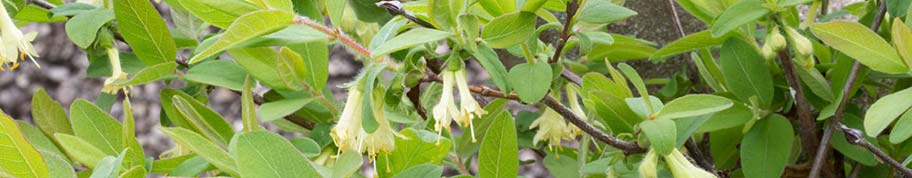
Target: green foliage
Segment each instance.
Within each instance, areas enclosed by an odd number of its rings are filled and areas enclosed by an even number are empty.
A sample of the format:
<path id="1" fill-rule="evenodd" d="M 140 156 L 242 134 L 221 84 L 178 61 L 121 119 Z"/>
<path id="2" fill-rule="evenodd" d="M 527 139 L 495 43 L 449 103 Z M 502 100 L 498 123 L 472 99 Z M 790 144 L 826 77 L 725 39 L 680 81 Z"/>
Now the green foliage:
<path id="1" fill-rule="evenodd" d="M 849 5 L 828 14 L 819 14 L 823 2 L 807 0 L 672 0 L 707 27 L 663 45 L 610 31 L 616 22 L 636 20 L 637 11 L 626 8 L 623 0 L 425 0 L 386 2 L 373 0 L 166 0 L 157 4 L 144 0 L 108 0 L 93 4 L 50 1 L 54 7 L 22 0 L 3 1 L 7 14 L 0 15 L 6 54 L 31 54 L 29 34 L 14 35 L 19 25 L 64 22 L 69 41 L 85 50 L 89 65 L 84 76 L 108 78 L 93 103 L 84 99 L 72 100 L 68 110 L 41 88 L 32 95 L 30 122 L 0 114 L 0 177 L 291 177 L 532 177 L 518 167 L 540 163 L 553 177 L 662 177 L 712 174 L 719 177 L 781 177 L 814 163 L 816 150 L 807 149 L 820 139 L 827 149 L 835 150 L 846 159 L 824 158 L 823 172 L 855 172 L 872 177 L 889 177 L 887 160 L 912 157 L 908 141 L 912 134 L 912 74 L 912 31 L 907 23 L 912 5 L 907 1 L 886 1 L 888 15 L 877 28 L 867 26 L 879 15 L 875 0 Z M 151 83 L 166 83 L 158 92 L 161 118 L 134 118 L 130 101 L 133 87 Z M 148 157 L 136 137 L 137 121 L 160 121 L 160 130 L 177 144 L 164 154 Z M 241 95 L 239 119 L 223 117 L 239 113 L 219 113 L 209 105 L 211 93 L 225 88 Z M 352 58 L 364 68 L 352 81 L 331 81 L 330 56 L 335 60 Z M 674 64 L 693 64 L 659 77 L 642 62 L 624 62 L 649 58 L 658 63 L 679 60 Z M 341 89 L 351 92 L 344 103 L 332 95 Z M 163 7 L 170 9 L 170 21 L 158 12 Z M 6 70 L 18 59 L 0 60 Z M 808 135 L 833 131 L 832 138 Z M 519 159 L 534 151 L 540 159 Z M 711 157 L 711 171 L 700 167 Z M 355 55 L 334 54 L 342 48 Z M 780 30 L 788 40 L 776 39 Z M 655 153 L 644 161 L 643 152 Z M 445 71 L 453 77 L 434 76 Z M 36 75 L 31 71 L 10 75 Z"/>

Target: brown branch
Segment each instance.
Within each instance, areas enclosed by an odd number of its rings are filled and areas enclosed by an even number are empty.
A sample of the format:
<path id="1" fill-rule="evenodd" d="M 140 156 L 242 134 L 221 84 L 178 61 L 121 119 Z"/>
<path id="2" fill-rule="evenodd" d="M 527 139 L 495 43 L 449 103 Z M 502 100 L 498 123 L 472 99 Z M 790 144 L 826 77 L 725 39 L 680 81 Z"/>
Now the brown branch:
<path id="1" fill-rule="evenodd" d="M 819 143 L 815 126 L 815 121 L 812 115 L 809 103 L 804 94 L 804 91 L 799 78 L 796 72 L 795 66 L 790 58 L 789 51 L 787 50 L 781 50 L 778 56 L 785 74 L 786 81 L 795 92 L 795 100 L 800 130 L 798 129 L 803 148 L 805 150 L 815 150 L 815 149 Z M 804 152 L 809 159 L 813 156 L 813 153 L 809 152 Z"/>
<path id="2" fill-rule="evenodd" d="M 579 10 L 579 5 L 577 0 L 570 0 L 566 7 L 566 15 L 562 30 L 560 34 L 560 39 L 556 43 L 556 48 L 553 56 L 549 61 L 549 63 L 554 63 L 558 62 L 562 54 L 563 49 L 570 37 L 571 36 L 570 31 L 572 29 L 573 21 L 577 11 Z"/>
<path id="3" fill-rule="evenodd" d="M 56 8 L 56 5 L 53 4 L 45 1 L 39 0 L 29 0 L 30 3 L 49 10 L 52 9 Z"/>
<path id="4" fill-rule="evenodd" d="M 853 65 L 850 73 L 842 90 L 841 100 L 840 100 L 833 118 L 831 118 L 827 127 L 824 131 L 824 134 L 817 149 L 809 176 L 811 178 L 815 178 L 819 176 L 819 172 L 826 159 L 829 148 L 829 142 L 833 135 L 834 130 L 836 130 L 838 125 L 841 125 L 841 122 L 844 116 L 844 112 L 847 101 L 849 100 L 852 88 L 855 83 L 861 66 L 860 62 L 856 60 Z M 877 32 L 886 12 L 886 1 L 881 1 L 877 12 L 870 27 L 872 31 Z"/>

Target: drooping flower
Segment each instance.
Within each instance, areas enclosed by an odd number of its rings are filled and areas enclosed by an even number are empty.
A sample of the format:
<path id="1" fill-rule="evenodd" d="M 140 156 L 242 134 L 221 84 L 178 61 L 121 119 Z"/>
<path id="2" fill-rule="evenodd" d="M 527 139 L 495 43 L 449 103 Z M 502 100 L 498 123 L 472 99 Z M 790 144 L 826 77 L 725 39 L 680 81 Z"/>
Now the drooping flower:
<path id="1" fill-rule="evenodd" d="M 640 164 L 638 168 L 638 173 L 639 171 L 640 178 L 656 178 L 657 176 L 657 171 L 658 157 L 654 150 L 650 149 L 645 155 Z"/>
<path id="2" fill-rule="evenodd" d="M 123 72 L 120 62 L 119 53 L 118 49 L 112 47 L 107 49 L 106 49 L 110 64 L 111 62 L 112 73 L 111 77 L 107 78 L 104 83 L 102 90 L 102 92 L 113 94 L 117 93 L 119 90 L 124 88 L 124 86 L 116 83 L 120 81 L 127 80 L 127 73 Z"/>
<path id="3" fill-rule="evenodd" d="M 356 82 L 355 86 L 350 87 L 348 97 L 345 106 L 337 124 L 331 131 L 331 135 L 335 144 L 340 148 L 340 151 L 355 150 L 361 153 L 367 153 L 371 158 L 371 160 L 375 160 L 377 154 L 392 151 L 395 147 L 395 138 L 398 134 L 391 127 L 385 117 L 382 100 L 374 98 L 369 101 L 373 103 L 371 108 L 375 119 L 378 124 L 377 130 L 372 133 L 368 133 L 362 126 L 363 102 L 363 88 Z M 373 96 L 383 96 L 375 93 Z"/>
<path id="4" fill-rule="evenodd" d="M 468 125 L 470 130 L 473 142 L 476 142 L 473 123 L 472 120 L 480 117 L 488 113 L 482 108 L 479 105 L 473 97 L 467 85 L 465 67 L 455 72 L 455 79 L 459 93 L 460 97 L 460 102 L 461 108 L 460 113 L 455 119 L 458 125 L 463 126 Z"/>
<path id="5" fill-rule="evenodd" d="M 441 96 L 441 98 L 438 102 L 432 109 L 432 114 L 436 121 L 434 127 L 439 136 L 443 130 L 450 131 L 450 125 L 454 119 L 459 113 L 452 94 L 455 80 L 455 72 L 451 71 L 443 71 L 440 75 L 443 81 L 443 86 Z M 439 138 L 437 143 L 439 144 Z"/>
<path id="6" fill-rule="evenodd" d="M 10 69 L 11 70 L 18 67 L 18 62 L 23 60 L 27 57 L 40 68 L 34 58 L 38 56 L 31 43 L 36 37 L 37 33 L 33 32 L 24 34 L 19 30 L 6 10 L 4 4 L 0 3 L 0 40 L 2 40 L 2 44 L 0 52 L 0 70 Z"/>
<path id="7" fill-rule="evenodd" d="M 679 178 L 716 178 L 715 175 L 693 165 L 678 149 L 674 149 L 672 152 L 664 156 L 666 163 L 671 171 L 674 177 Z"/>
<path id="8" fill-rule="evenodd" d="M 557 145 L 559 146 L 564 139 L 568 141 L 573 140 L 576 136 L 573 129 L 575 127 L 566 122 L 559 113 L 549 108 L 545 108 L 541 116 L 537 119 L 530 125 L 530 129 L 539 128 L 536 134 L 533 138 L 533 144 L 536 144 L 540 141 L 547 141 L 549 149 L 553 148 L 553 146 Z"/>

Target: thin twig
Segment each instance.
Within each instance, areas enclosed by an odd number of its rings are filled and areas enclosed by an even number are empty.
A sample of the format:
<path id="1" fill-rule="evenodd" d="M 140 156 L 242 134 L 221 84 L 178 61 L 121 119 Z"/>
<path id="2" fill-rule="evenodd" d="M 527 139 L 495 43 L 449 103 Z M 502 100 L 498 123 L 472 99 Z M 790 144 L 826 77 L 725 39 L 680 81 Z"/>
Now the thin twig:
<path id="1" fill-rule="evenodd" d="M 861 131 L 857 129 L 851 128 L 841 124 L 837 128 L 837 129 L 844 132 L 846 140 L 851 144 L 857 145 L 862 147 L 866 149 L 872 153 L 884 162 L 906 177 L 912 177 L 912 170 L 908 169 L 901 163 L 894 159 L 874 145 L 865 140 L 863 135 Z"/>
<path id="2" fill-rule="evenodd" d="M 392 15 L 398 15 L 402 16 L 411 21 L 423 27 L 427 28 L 436 29 L 432 24 L 414 16 L 414 15 L 404 9 L 399 1 L 380 1 L 375 4 L 376 6 L 384 8 Z"/>
<path id="3" fill-rule="evenodd" d="M 559 113 L 564 119 L 573 124 L 589 135 L 598 140 L 623 151 L 627 154 L 642 153 L 648 150 L 641 147 L 635 142 L 631 142 L 619 139 L 603 132 L 599 130 L 592 125 L 583 120 L 578 117 L 568 108 L 551 96 L 547 96 L 540 102 Z M 513 100 L 520 100 L 517 94 L 504 94 L 503 92 L 483 86 L 478 86 L 470 85 L 469 90 L 474 93 L 481 95 L 481 96 L 503 98 Z M 435 75 L 429 75 L 422 79 L 423 82 L 443 82 L 440 78 Z"/>
<path id="4" fill-rule="evenodd" d="M 39 0 L 30 0 L 29 2 L 38 6 L 49 10 L 52 9 L 56 8 L 56 5 L 53 4 L 45 1 Z"/>
<path id="5" fill-rule="evenodd" d="M 569 39 L 571 35 L 570 32 L 572 28 L 573 22 L 574 17 L 579 8 L 578 0 L 572 0 L 567 3 L 566 9 L 566 15 L 562 30 L 560 34 L 560 39 L 556 43 L 556 48 L 553 56 L 549 61 L 549 63 L 554 63 L 558 62 L 562 54 L 563 49 Z"/>
<path id="6" fill-rule="evenodd" d="M 294 19 L 294 23 L 306 25 L 312 28 L 322 32 L 327 35 L 328 35 L 333 39 L 337 39 L 341 42 L 346 46 L 354 50 L 358 53 L 368 58 L 372 58 L 371 52 L 363 46 L 359 44 L 339 30 L 336 30 L 314 21 L 306 17 L 299 16 Z M 383 58 L 377 58 L 373 60 L 378 62 L 382 62 Z"/>
<path id="7" fill-rule="evenodd" d="M 837 109 L 832 119 L 830 119 L 828 126 L 824 131 L 824 135 L 821 139 L 820 144 L 816 152 L 809 176 L 811 178 L 815 178 L 819 176 L 819 172 L 826 159 L 829 148 L 829 142 L 833 135 L 833 133 L 837 126 L 840 125 L 844 116 L 844 112 L 847 101 L 852 97 L 850 96 L 853 85 L 854 85 L 861 66 L 860 62 L 856 60 L 853 65 L 850 73 L 842 90 L 841 100 L 839 101 L 839 105 L 837 105 Z M 876 33 L 886 12 L 886 5 L 885 1 L 881 1 L 877 12 L 869 28 Z"/>
<path id="8" fill-rule="evenodd" d="M 829 8 L 828 10 L 829 4 L 829 0 L 822 0 L 821 6 L 820 13 L 819 13 L 821 17 L 826 16 L 828 14 Z"/>
<path id="9" fill-rule="evenodd" d="M 707 158 L 704 154 L 702 149 L 696 143 L 693 138 L 689 138 L 685 143 L 685 147 L 686 147 L 689 154 L 699 166 L 705 170 L 715 173 L 717 172 L 711 160 L 707 160 Z M 709 138 L 704 138 L 707 139 Z"/>

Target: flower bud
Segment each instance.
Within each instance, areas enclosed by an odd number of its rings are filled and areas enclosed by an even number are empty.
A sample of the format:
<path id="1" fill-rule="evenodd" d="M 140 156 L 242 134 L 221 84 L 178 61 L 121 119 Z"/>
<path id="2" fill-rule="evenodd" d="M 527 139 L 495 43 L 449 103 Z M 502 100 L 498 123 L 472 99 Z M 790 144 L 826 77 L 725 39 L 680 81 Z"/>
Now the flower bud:
<path id="1" fill-rule="evenodd" d="M 658 157 L 654 150 L 650 149 L 645 155 L 639 166 L 638 170 L 639 172 L 640 178 L 656 178 L 657 176 L 657 171 Z"/>
<path id="2" fill-rule="evenodd" d="M 786 34 L 791 45 L 794 50 L 797 54 L 796 58 L 804 57 L 805 58 L 810 57 L 813 53 L 813 45 L 809 40 L 794 29 L 790 27 L 786 27 Z"/>
<path id="3" fill-rule="evenodd" d="M 763 48 L 767 48 L 774 53 L 777 51 L 784 49 L 786 45 L 786 40 L 784 36 L 780 32 L 779 28 L 770 28 L 770 32 L 767 34 Z"/>
<path id="4" fill-rule="evenodd" d="M 715 178 L 715 175 L 693 165 L 678 149 L 675 149 L 670 153 L 664 157 L 667 165 L 671 171 L 674 177 L 679 178 Z"/>

